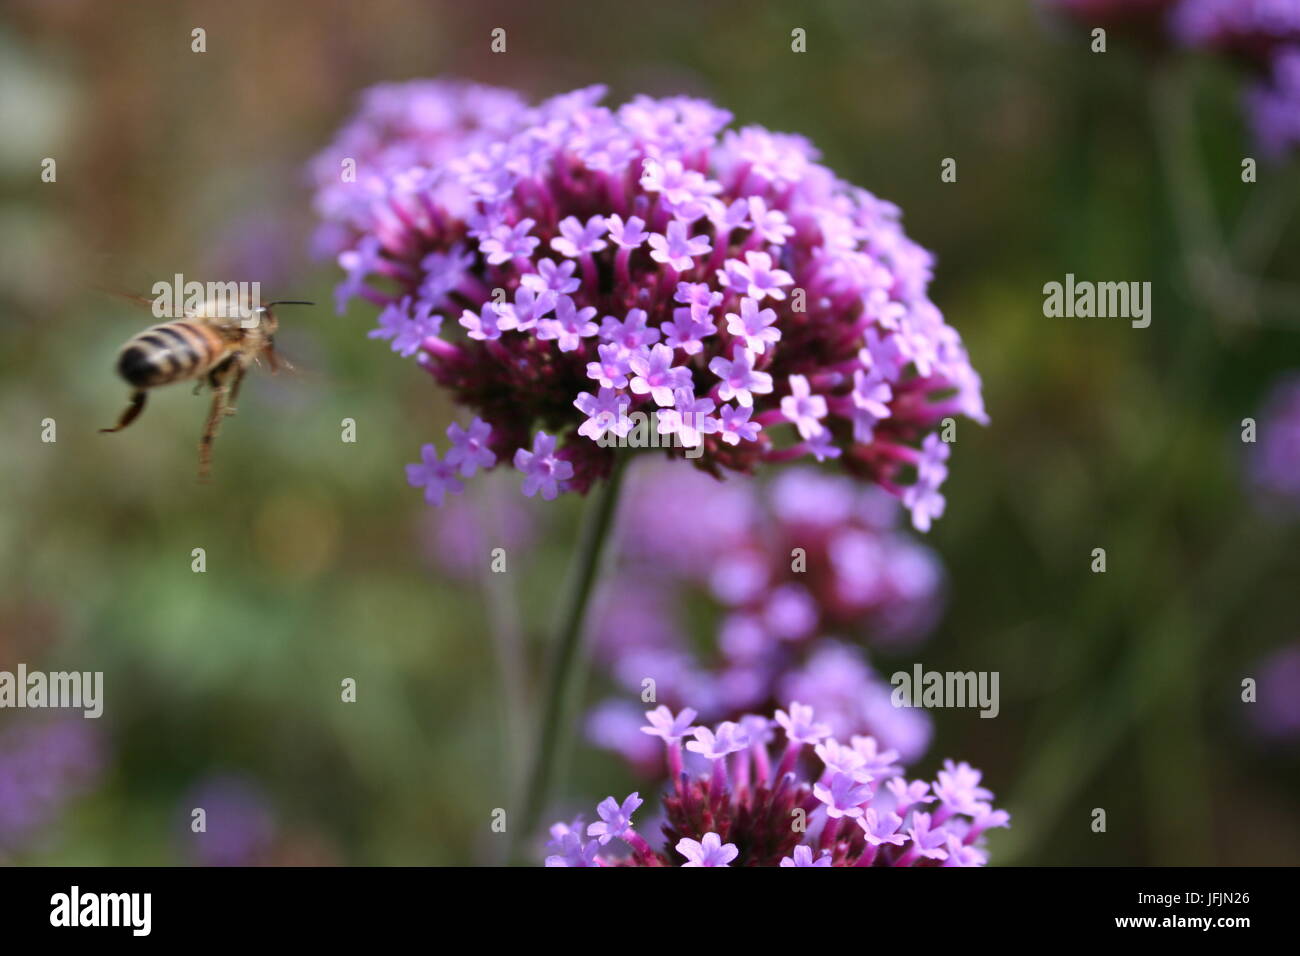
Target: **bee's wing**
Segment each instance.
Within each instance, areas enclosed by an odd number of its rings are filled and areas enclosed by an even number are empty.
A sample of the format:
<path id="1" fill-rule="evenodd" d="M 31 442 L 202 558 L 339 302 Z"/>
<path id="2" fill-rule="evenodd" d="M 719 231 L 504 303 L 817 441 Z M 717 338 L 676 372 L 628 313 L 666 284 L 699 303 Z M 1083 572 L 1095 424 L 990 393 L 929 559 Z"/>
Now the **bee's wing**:
<path id="1" fill-rule="evenodd" d="M 137 306 L 152 310 L 155 303 L 154 298 L 107 286 L 96 285 L 92 287 L 97 291 L 110 295 Z"/>
<path id="2" fill-rule="evenodd" d="M 212 321 L 213 317 L 209 315 L 205 309 L 182 309 L 179 313 L 174 315 L 170 314 L 159 316 L 155 310 L 156 298 L 135 293 L 112 287 L 94 285 L 97 291 L 107 294 L 141 308 L 147 309 L 157 318 L 161 320 L 190 319 Z"/>

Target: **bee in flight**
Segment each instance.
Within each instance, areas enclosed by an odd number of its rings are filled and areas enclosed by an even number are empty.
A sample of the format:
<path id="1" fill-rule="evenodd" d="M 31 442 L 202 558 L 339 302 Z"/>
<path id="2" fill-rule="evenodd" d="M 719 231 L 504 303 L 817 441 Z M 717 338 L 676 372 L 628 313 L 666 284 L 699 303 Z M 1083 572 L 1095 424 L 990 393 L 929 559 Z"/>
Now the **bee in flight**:
<path id="1" fill-rule="evenodd" d="M 185 381 L 196 381 L 195 394 L 206 384 L 214 394 L 199 446 L 199 480 L 206 481 L 210 475 L 212 445 L 224 416 L 234 414 L 239 390 L 248 369 L 265 358 L 272 372 L 287 364 L 275 351 L 274 336 L 279 326 L 272 309 L 281 305 L 315 305 L 307 301 L 281 300 L 250 309 L 246 307 L 232 309 L 224 304 L 209 303 L 197 311 L 187 311 L 185 317 L 149 327 L 128 340 L 118 354 L 117 372 L 132 388 L 128 404 L 115 425 L 100 432 L 117 432 L 129 426 L 144 410 L 148 389 Z M 129 296 L 139 302 L 153 304 L 151 299 Z"/>

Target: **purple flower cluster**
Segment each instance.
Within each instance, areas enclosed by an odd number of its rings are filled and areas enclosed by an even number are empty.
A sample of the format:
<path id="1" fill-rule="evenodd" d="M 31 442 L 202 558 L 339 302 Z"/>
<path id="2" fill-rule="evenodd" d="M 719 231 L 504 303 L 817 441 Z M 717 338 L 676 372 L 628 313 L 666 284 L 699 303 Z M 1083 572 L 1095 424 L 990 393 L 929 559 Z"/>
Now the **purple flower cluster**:
<path id="1" fill-rule="evenodd" d="M 29 846 L 72 800 L 84 793 L 98 780 L 103 764 L 102 744 L 98 732 L 82 716 L 35 723 L 21 723 L 0 730 L 0 860 Z"/>
<path id="2" fill-rule="evenodd" d="M 1174 36 L 1187 47 L 1212 50 L 1242 57 L 1253 63 L 1265 62 L 1282 46 L 1300 44 L 1300 0 L 1180 0 L 1171 15 L 1170 24 Z"/>
<path id="3" fill-rule="evenodd" d="M 1246 105 L 1249 118 L 1260 146 L 1270 158 L 1277 159 L 1293 152 L 1300 147 L 1300 45 L 1282 49 L 1274 58 L 1270 80 L 1258 84 L 1246 93 Z"/>
<path id="4" fill-rule="evenodd" d="M 1258 418 L 1256 443 L 1249 447 L 1247 466 L 1251 482 L 1269 506 L 1291 511 L 1300 510 L 1300 376 L 1285 379 L 1275 386 Z"/>
<path id="5" fill-rule="evenodd" d="M 397 229 L 385 201 L 395 187 L 414 188 L 416 182 L 402 182 L 402 177 L 419 177 L 419 170 L 443 163 L 509 132 L 527 104 L 513 91 L 459 81 L 436 79 L 377 85 L 364 91 L 356 116 L 338 132 L 330 146 L 312 160 L 308 174 L 314 186 L 314 207 L 322 222 L 313 243 L 318 254 L 334 256 L 353 248 L 367 234 L 388 235 Z"/>
<path id="6" fill-rule="evenodd" d="M 663 705 L 648 713 L 642 732 L 663 742 L 671 777 L 662 801 L 664 846 L 658 850 L 633 826 L 633 815 L 644 803 L 636 792 L 620 802 L 611 796 L 597 806 L 598 821 L 586 825 L 581 819 L 552 826 L 546 866 L 981 866 L 987 862 L 982 839 L 987 829 L 1009 826 L 1009 814 L 992 806 L 993 794 L 981 785 L 981 773 L 968 765 L 947 760 L 934 781 L 908 780 L 896 751 L 882 749 L 872 737 L 857 736 L 842 744 L 807 706 L 794 702 L 771 719 L 752 715 L 712 727 L 694 725 L 696 713 L 688 709 L 676 714 Z M 705 761 L 705 771 L 693 775 L 684 765 L 685 750 Z M 784 748 L 771 752 L 778 726 L 785 740 Z M 614 840 L 628 848 L 624 856 L 611 855 Z M 807 771 L 814 757 L 819 769 Z"/>
<path id="7" fill-rule="evenodd" d="M 935 554 L 896 529 L 899 504 L 877 488 L 859 486 L 850 479 L 796 466 L 760 490 L 751 483 L 720 483 L 696 471 L 647 463 L 631 475 L 620 519 L 620 558 L 593 616 L 594 655 L 618 685 L 638 695 L 653 678 L 657 700 L 675 707 L 691 706 L 707 720 L 730 719 L 744 712 L 769 708 L 794 696 L 815 705 L 836 734 L 870 733 L 911 760 L 926 749 L 930 727 L 924 712 L 892 707 L 889 684 L 868 667 L 860 649 L 830 638 L 857 639 L 885 649 L 910 646 L 930 631 L 941 609 L 945 576 Z M 635 704 L 609 701 L 588 716 L 588 732 L 594 743 L 620 752 L 647 772 L 659 769 L 659 753 L 646 749 Z"/>
<path id="8" fill-rule="evenodd" d="M 898 208 L 836 178 L 806 139 L 751 126 L 729 131 L 730 114 L 700 99 L 639 97 L 615 109 L 600 106 L 601 88 L 581 89 L 527 109 L 512 94 L 450 84 L 420 83 L 371 91 L 358 115 L 317 162 L 317 206 L 327 223 L 353 237 L 338 259 L 347 275 L 338 292 L 340 303 L 359 296 L 382 308 L 375 335 L 416 360 L 475 417 L 474 450 L 456 436 L 446 456 L 429 446 L 407 477 L 436 505 L 478 470 L 509 462 L 522 473 L 525 495 L 583 492 L 610 473 L 617 447 L 667 446 L 669 436 L 708 472 L 751 472 L 762 462 L 835 459 L 844 470 L 904 498 L 920 527 L 941 511 L 948 447 L 929 438 L 942 419 L 960 414 L 985 423 L 980 382 L 957 335 L 927 296 L 933 257 L 904 234 Z M 338 157 L 358 153 L 358 182 L 337 182 Z"/>
<path id="9" fill-rule="evenodd" d="M 181 806 L 186 854 L 196 865 L 217 867 L 266 865 L 270 860 L 275 838 L 275 821 L 266 798 L 259 787 L 240 776 L 221 774 L 206 778 L 186 795 Z M 201 832 L 193 832 L 193 810 L 204 809 L 205 829 Z"/>
<path id="10" fill-rule="evenodd" d="M 1248 706 L 1247 711 L 1254 726 L 1261 736 L 1280 742 L 1293 742 L 1300 739 L 1300 643 L 1294 643 L 1272 652 L 1257 664 L 1257 701 Z"/>

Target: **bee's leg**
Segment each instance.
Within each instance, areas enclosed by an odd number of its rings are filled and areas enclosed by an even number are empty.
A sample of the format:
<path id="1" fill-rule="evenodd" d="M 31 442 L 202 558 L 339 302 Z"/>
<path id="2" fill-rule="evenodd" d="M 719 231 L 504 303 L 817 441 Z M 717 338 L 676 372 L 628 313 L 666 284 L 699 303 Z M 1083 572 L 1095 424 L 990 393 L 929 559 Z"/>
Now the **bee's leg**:
<path id="1" fill-rule="evenodd" d="M 200 394 L 201 391 L 204 384 L 204 381 L 200 379 L 195 385 L 192 394 L 196 396 Z"/>
<path id="2" fill-rule="evenodd" d="M 225 416 L 227 399 L 227 386 L 223 383 L 214 386 L 213 399 L 199 446 L 199 480 L 205 482 L 210 479 L 211 463 L 211 449 L 221 422 Z"/>
<path id="3" fill-rule="evenodd" d="M 227 406 L 224 414 L 231 415 L 236 413 L 235 403 L 237 399 L 239 391 L 247 371 L 247 367 L 241 364 L 234 373 L 233 383 L 230 388 Z"/>
<path id="4" fill-rule="evenodd" d="M 120 431 L 130 425 L 140 414 L 145 404 L 147 392 L 143 390 L 136 390 L 131 395 L 128 406 L 121 414 L 115 427 L 99 429 L 100 433 L 108 433 Z"/>

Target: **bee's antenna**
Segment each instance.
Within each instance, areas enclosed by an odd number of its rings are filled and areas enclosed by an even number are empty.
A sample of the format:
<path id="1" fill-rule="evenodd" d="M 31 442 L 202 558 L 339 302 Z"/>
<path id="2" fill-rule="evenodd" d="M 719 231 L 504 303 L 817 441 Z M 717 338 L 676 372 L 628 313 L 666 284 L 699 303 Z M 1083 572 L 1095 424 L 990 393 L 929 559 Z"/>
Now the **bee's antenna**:
<path id="1" fill-rule="evenodd" d="M 268 303 L 265 308 L 269 308 L 280 305 L 290 305 L 313 306 L 317 304 L 311 301 L 299 300 L 280 300 Z"/>

